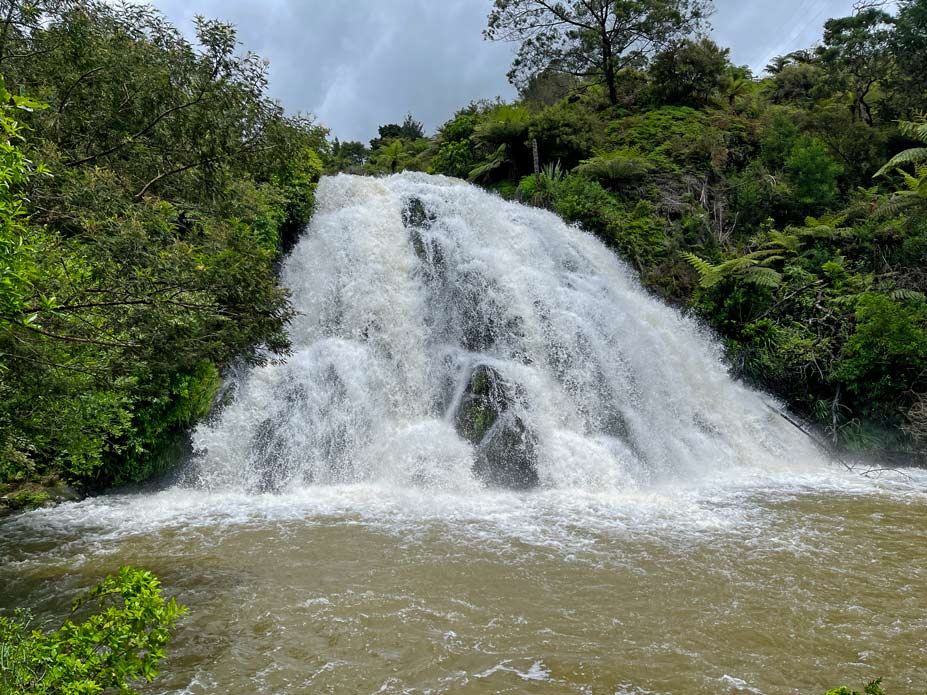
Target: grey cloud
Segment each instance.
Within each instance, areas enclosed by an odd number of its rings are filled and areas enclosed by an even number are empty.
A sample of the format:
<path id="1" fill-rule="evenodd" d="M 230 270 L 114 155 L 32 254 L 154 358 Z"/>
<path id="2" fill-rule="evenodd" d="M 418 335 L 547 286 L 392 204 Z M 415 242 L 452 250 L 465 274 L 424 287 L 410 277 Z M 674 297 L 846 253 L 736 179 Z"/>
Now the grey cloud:
<path id="1" fill-rule="evenodd" d="M 475 99 L 514 96 L 514 91 L 504 78 L 512 58 L 512 45 L 485 42 L 480 35 L 493 0 L 167 0 L 155 0 L 155 5 L 188 31 L 195 13 L 222 19 L 237 25 L 242 45 L 270 60 L 270 91 L 292 111 L 312 112 L 341 139 L 367 140 L 375 135 L 378 124 L 400 121 L 409 110 L 432 131 L 462 106 Z M 812 45 L 820 39 L 825 19 L 850 13 L 853 0 L 717 0 L 713 34 L 720 44 L 731 47 L 733 61 L 760 70 L 773 55 Z"/>
<path id="2" fill-rule="evenodd" d="M 409 110 L 432 131 L 456 110 L 473 99 L 514 96 L 505 76 L 512 57 L 512 46 L 484 42 L 481 34 L 492 0 L 357 0 L 350 2 L 323 0 L 274 0 L 260 3 L 241 0 L 159 0 L 154 4 L 187 30 L 195 13 L 220 18 L 237 25 L 242 45 L 270 60 L 270 91 L 292 111 L 312 112 L 340 138 L 366 140 L 374 136 L 378 124 L 400 121 Z"/>
<path id="3" fill-rule="evenodd" d="M 823 33 L 823 23 L 830 18 L 852 14 L 854 0 L 716 0 L 717 11 L 712 19 L 714 37 L 720 45 L 731 47 L 731 59 L 735 64 L 748 65 L 759 74 L 773 56 L 787 53 L 800 48 L 808 48 L 820 41 Z"/>

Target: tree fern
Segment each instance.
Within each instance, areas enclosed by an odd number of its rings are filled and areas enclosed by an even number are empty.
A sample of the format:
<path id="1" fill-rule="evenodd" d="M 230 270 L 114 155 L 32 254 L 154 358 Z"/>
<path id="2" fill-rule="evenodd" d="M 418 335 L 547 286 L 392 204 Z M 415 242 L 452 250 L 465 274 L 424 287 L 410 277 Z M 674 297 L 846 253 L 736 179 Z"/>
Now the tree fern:
<path id="1" fill-rule="evenodd" d="M 927 143 L 927 121 L 916 122 L 906 121 L 899 122 L 899 130 L 907 137 Z"/>
<path id="2" fill-rule="evenodd" d="M 490 158 L 472 169 L 469 173 L 468 177 L 470 181 L 477 181 L 485 178 L 490 174 L 510 161 L 507 150 L 507 146 L 503 144 L 492 154 Z"/>
<path id="3" fill-rule="evenodd" d="M 927 147 L 916 147 L 904 151 L 896 155 L 877 172 L 876 176 L 885 175 L 893 170 L 898 172 L 904 179 L 906 186 L 906 190 L 896 192 L 889 204 L 893 215 L 904 208 L 914 204 L 923 205 L 927 202 Z M 927 143 L 927 120 L 918 122 L 906 121 L 899 123 L 899 128 L 905 136 Z M 899 168 L 913 163 L 915 172 L 913 175 Z"/>

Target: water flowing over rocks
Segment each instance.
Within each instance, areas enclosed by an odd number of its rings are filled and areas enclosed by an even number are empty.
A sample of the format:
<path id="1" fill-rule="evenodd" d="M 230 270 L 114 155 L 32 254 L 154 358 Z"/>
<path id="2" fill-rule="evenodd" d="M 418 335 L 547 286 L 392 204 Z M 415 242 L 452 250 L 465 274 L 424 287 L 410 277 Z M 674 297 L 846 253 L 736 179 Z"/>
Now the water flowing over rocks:
<path id="1" fill-rule="evenodd" d="M 255 367 L 238 378 L 234 401 L 195 434 L 194 480 L 211 488 L 281 493 L 305 485 L 381 482 L 463 492 L 481 487 L 619 489 L 750 465 L 772 469 L 804 460 L 820 464 L 820 456 L 802 434 L 775 414 L 760 395 L 730 380 L 714 342 L 695 323 L 642 292 L 632 272 L 597 240 L 547 212 L 511 203 L 455 179 L 408 173 L 380 179 L 340 176 L 323 179 L 318 188 L 318 212 L 283 267 L 282 277 L 300 314 L 290 326 L 294 354 L 285 362 Z"/>

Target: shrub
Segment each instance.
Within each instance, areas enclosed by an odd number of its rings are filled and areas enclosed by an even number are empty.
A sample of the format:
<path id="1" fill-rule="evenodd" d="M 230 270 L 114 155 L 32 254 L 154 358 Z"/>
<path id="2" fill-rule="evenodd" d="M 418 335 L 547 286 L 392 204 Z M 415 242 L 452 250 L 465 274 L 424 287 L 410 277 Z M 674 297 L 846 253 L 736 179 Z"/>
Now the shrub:
<path id="1" fill-rule="evenodd" d="M 73 604 L 72 619 L 91 605 L 96 610 L 77 622 L 69 618 L 59 629 L 48 632 L 28 629 L 32 617 L 26 612 L 20 612 L 13 618 L 0 617 L 0 695 L 93 695 L 110 690 L 126 695 L 136 695 L 131 683 L 141 680 L 153 681 L 176 621 L 187 611 L 172 598 L 164 600 L 159 581 L 151 572 L 131 567 L 123 567 Z"/>

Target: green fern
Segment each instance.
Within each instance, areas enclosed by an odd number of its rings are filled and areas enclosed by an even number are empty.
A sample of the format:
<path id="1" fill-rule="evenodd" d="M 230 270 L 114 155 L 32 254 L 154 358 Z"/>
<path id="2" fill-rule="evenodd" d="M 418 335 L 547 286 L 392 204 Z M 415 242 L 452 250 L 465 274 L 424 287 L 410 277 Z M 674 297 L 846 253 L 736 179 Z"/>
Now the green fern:
<path id="1" fill-rule="evenodd" d="M 488 160 L 473 168 L 468 175 L 468 179 L 472 182 L 487 178 L 493 172 L 511 161 L 508 155 L 507 145 L 503 144 L 494 152 Z"/>
<path id="2" fill-rule="evenodd" d="M 700 279 L 700 286 L 706 289 L 711 287 L 718 283 L 723 277 L 717 266 L 711 264 L 694 254 L 689 252 L 682 252 L 684 257 L 696 271 Z"/>
<path id="3" fill-rule="evenodd" d="M 899 288 L 889 292 L 888 295 L 893 301 L 923 301 L 925 298 L 924 294 L 918 291 L 912 290 L 905 288 Z"/>
<path id="4" fill-rule="evenodd" d="M 766 267 L 756 266 L 747 269 L 742 276 L 744 280 L 758 286 L 774 289 L 779 287 L 782 283 L 782 274 L 772 268 Z"/>
<path id="5" fill-rule="evenodd" d="M 896 195 L 909 196 L 913 195 L 918 197 L 927 199 L 927 147 L 916 147 L 904 151 L 896 155 L 890 160 L 876 173 L 876 177 L 883 176 L 893 171 L 897 171 L 903 175 L 908 190 L 895 193 Z M 899 122 L 899 129 L 905 136 L 927 144 L 927 121 L 922 120 L 918 122 L 905 121 Z M 916 165 L 914 177 L 899 168 L 910 164 Z"/>
<path id="6" fill-rule="evenodd" d="M 927 121 L 916 122 L 906 121 L 899 122 L 899 130 L 907 137 L 927 143 Z"/>

